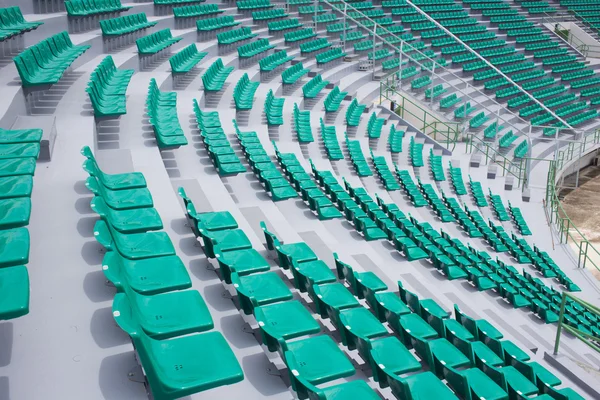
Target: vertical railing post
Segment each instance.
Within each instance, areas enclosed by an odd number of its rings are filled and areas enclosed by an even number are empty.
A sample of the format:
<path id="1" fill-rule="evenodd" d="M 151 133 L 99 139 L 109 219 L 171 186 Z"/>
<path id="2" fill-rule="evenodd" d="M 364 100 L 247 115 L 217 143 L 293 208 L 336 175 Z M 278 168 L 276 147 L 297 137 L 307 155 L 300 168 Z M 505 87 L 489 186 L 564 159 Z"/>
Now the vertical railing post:
<path id="1" fill-rule="evenodd" d="M 376 40 L 376 34 L 377 26 L 378 25 L 374 24 L 373 29 L 373 39 L 372 58 L 371 60 L 372 64 L 372 77 L 374 80 L 375 76 L 375 60 Z"/>
<path id="2" fill-rule="evenodd" d="M 347 8 L 348 4 L 344 2 L 344 6 L 343 23 L 343 40 L 342 44 L 344 53 L 346 50 L 346 46 L 347 36 L 346 38 L 347 33 L 346 24 L 346 20 Z"/>
<path id="3" fill-rule="evenodd" d="M 564 313 L 567 293 L 563 291 L 562 296 L 559 317 L 557 331 L 554 349 L 554 355 L 557 355 L 558 353 L 560 337 L 561 336 Z"/>

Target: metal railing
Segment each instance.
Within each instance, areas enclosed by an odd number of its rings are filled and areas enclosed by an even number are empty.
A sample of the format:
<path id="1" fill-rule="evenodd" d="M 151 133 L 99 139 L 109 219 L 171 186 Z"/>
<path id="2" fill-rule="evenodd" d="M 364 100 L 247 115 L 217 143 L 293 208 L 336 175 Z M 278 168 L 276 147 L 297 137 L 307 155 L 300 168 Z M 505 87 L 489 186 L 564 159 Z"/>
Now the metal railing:
<path id="1" fill-rule="evenodd" d="M 405 96 L 396 89 L 395 85 L 390 85 L 388 79 L 380 81 L 380 103 L 385 99 L 393 103 L 395 106 L 393 111 L 401 118 L 409 122 L 419 130 L 443 145 L 450 150 L 454 150 L 460 131 L 460 127 L 458 123 L 454 122 L 446 122 L 442 120 L 437 116 L 421 106 L 422 103 L 413 100 Z"/>
<path id="2" fill-rule="evenodd" d="M 542 17 L 542 23 L 547 24 L 552 24 L 554 32 L 569 44 L 578 52 L 585 57 L 600 58 L 600 45 L 593 45 L 587 44 L 577 36 L 573 34 L 572 30 L 565 26 L 563 22 L 568 22 L 578 20 L 574 16 L 562 17 L 558 17 L 545 13 Z"/>
<path id="3" fill-rule="evenodd" d="M 567 292 L 563 292 L 562 296 L 556 337 L 554 349 L 554 355 L 558 354 L 561 335 L 563 329 L 569 332 L 593 349 L 598 352 L 600 352 L 600 338 L 580 330 L 565 323 L 564 324 L 565 307 L 567 298 L 575 302 L 585 308 L 587 312 L 591 313 L 600 318 L 600 308 L 578 298 Z"/>
<path id="4" fill-rule="evenodd" d="M 572 142 L 564 149 L 555 151 L 555 159 L 550 161 L 549 165 L 545 200 L 544 204 L 550 223 L 554 225 L 558 232 L 559 243 L 569 243 L 570 240 L 575 246 L 577 251 L 577 264 L 578 268 L 584 268 L 591 265 L 600 271 L 600 266 L 593 260 L 600 260 L 600 251 L 594 247 L 581 231 L 573 223 L 563 208 L 559 196 L 559 188 L 557 185 L 561 172 L 569 162 L 578 159 L 592 151 L 600 148 L 600 131 L 596 131 L 584 137 L 582 141 L 578 142 Z"/>

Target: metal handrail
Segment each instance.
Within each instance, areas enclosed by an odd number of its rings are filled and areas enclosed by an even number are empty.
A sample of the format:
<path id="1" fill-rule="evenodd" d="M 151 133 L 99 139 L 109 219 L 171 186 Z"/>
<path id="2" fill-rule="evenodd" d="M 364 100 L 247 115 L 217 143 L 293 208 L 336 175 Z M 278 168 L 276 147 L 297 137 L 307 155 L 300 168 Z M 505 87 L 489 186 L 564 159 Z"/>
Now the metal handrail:
<path id="1" fill-rule="evenodd" d="M 567 298 L 568 298 L 584 307 L 587 311 L 600 317 L 600 308 L 574 296 L 568 292 L 563 292 L 562 296 L 557 331 L 554 349 L 554 355 L 558 354 L 560 339 L 563 328 L 581 340 L 590 347 L 600 353 L 600 346 L 597 344 L 600 343 L 600 338 L 570 326 L 564 323 L 565 307 Z"/>

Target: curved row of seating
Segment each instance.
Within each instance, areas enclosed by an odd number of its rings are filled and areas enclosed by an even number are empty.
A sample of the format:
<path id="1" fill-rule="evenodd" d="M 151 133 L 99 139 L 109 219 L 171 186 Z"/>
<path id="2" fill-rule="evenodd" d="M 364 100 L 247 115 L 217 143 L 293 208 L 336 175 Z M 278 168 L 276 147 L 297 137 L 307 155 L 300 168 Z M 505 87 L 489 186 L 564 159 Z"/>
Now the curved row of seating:
<path id="1" fill-rule="evenodd" d="M 361 147 L 360 141 L 356 140 L 350 140 L 346 134 L 345 136 L 345 140 L 350 159 L 359 177 L 364 177 L 373 175 L 371 168 L 367 162 Z"/>
<path id="2" fill-rule="evenodd" d="M 262 145 L 256 132 L 252 131 L 248 132 L 242 132 L 239 128 L 237 123 L 234 119 L 233 122 L 240 145 L 248 163 L 256 177 L 274 202 L 283 201 L 288 199 L 297 197 L 296 191 L 283 176 L 271 159 Z M 223 251 L 222 243 L 220 246 Z"/>
<path id="3" fill-rule="evenodd" d="M 143 37 L 136 40 L 136 44 L 138 51 L 139 55 L 152 55 L 166 49 L 176 43 L 183 39 L 180 37 L 174 38 L 171 33 L 171 29 L 164 29 Z"/>
<path id="4" fill-rule="evenodd" d="M 310 114 L 310 110 L 300 110 L 296 102 L 294 104 L 293 119 L 294 127 L 297 137 L 299 143 L 310 143 L 314 141 L 311 125 Z"/>
<path id="5" fill-rule="evenodd" d="M 111 56 L 106 56 L 99 64 L 90 76 L 90 80 L 86 89 L 93 107 L 95 117 L 111 117 L 126 114 L 126 94 L 129 83 L 134 73 L 134 70 L 121 70 L 117 69 Z"/>
<path id="6" fill-rule="evenodd" d="M 128 34 L 155 26 L 158 22 L 149 22 L 145 13 L 141 13 L 137 14 L 132 14 L 111 19 L 101 20 L 99 22 L 103 36 L 118 36 Z"/>
<path id="7" fill-rule="evenodd" d="M 345 159 L 343 154 L 337 138 L 336 129 L 335 125 L 326 126 L 322 118 L 320 118 L 320 131 L 322 140 L 329 160 L 335 161 Z"/>
<path id="8" fill-rule="evenodd" d="M 68 33 L 65 31 L 47 38 L 32 46 L 26 49 L 13 59 L 20 77 L 23 87 L 54 84 L 58 82 L 69 67 L 77 58 L 90 48 L 90 45 L 83 45 L 75 46 L 72 42 Z"/>
<path id="9" fill-rule="evenodd" d="M 220 176 L 228 176 L 246 172 L 246 167 L 244 166 L 232 147 L 222 127 L 220 117 L 218 111 L 213 111 L 205 112 L 199 108 L 198 102 L 194 99 L 193 104 L 193 108 L 200 136 L 211 161 Z"/>
<path id="10" fill-rule="evenodd" d="M 132 8 L 129 6 L 124 6 L 121 4 L 121 0 L 96 0 L 92 1 L 88 0 L 66 0 L 64 3 L 67 14 L 69 16 L 85 17 L 99 14 L 110 13 L 117 13 L 127 11 Z"/>
<path id="11" fill-rule="evenodd" d="M 94 237 L 107 250 L 102 263 L 102 269 L 106 277 L 117 289 L 113 302 L 112 313 L 118 326 L 129 335 L 136 352 L 152 396 L 157 399 L 170 399 L 196 393 L 216 387 L 241 381 L 244 377 L 241 367 L 228 343 L 220 332 L 212 331 L 214 324 L 206 304 L 198 291 L 191 289 L 191 280 L 167 233 L 161 230 L 163 226 L 160 216 L 153 206 L 153 201 L 143 174 L 134 172 L 111 175 L 103 173 L 98 166 L 90 149 L 86 147 L 81 151 L 87 158 L 86 163 L 94 168 L 86 183 L 94 195 L 91 203 L 92 209 L 101 216 L 94 226 Z M 179 379 L 181 368 L 186 371 L 185 383 Z M 175 363 L 179 368 L 164 368 Z"/>
<path id="12" fill-rule="evenodd" d="M 27 32 L 37 29 L 44 22 L 35 21 L 37 22 L 27 22 L 18 6 L 13 6 L 15 7 L 0 8 L 0 41 L 2 41 Z"/>
<path id="13" fill-rule="evenodd" d="M 261 82 L 255 82 L 250 80 L 246 72 L 240 79 L 234 88 L 233 95 L 235 106 L 237 111 L 248 110 L 252 109 L 254 99 L 254 95 L 260 83 Z"/>
<path id="14" fill-rule="evenodd" d="M 177 112 L 177 92 L 161 92 L 157 84 L 156 80 L 152 78 L 149 85 L 148 94 L 146 104 L 149 121 L 153 128 L 155 135 L 158 147 L 162 149 L 169 148 L 177 148 L 188 143 L 180 124 Z"/>

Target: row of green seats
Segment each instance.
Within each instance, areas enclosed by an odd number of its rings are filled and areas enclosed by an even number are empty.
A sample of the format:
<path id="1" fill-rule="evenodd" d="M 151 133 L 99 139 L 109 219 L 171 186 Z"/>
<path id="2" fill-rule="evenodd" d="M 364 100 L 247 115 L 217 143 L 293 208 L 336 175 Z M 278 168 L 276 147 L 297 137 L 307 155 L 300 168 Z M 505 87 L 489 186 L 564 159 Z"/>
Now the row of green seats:
<path id="1" fill-rule="evenodd" d="M 333 203 L 317 185 L 312 178 L 306 171 L 294 153 L 281 153 L 278 149 L 275 142 L 273 141 L 278 162 L 285 175 L 302 199 L 308 206 L 311 211 L 315 213 L 319 220 L 326 220 L 340 218 L 343 216 Z M 315 283 L 326 283 L 319 280 L 325 276 L 330 275 L 326 273 L 322 275 L 318 268 L 312 268 L 307 266 L 306 270 L 292 261 L 290 264 L 296 278 L 295 285 L 301 291 L 305 289 L 308 282 Z M 305 276 L 310 279 L 304 280 Z"/>
<path id="2" fill-rule="evenodd" d="M 500 138 L 498 143 L 500 148 L 506 148 L 510 146 L 518 137 L 518 136 L 514 134 L 512 130 L 511 130 L 506 133 Z"/>
<path id="3" fill-rule="evenodd" d="M 430 149 L 429 156 L 429 163 L 430 171 L 435 182 L 436 181 L 445 181 L 446 179 L 442 163 L 443 156 L 441 155 L 434 154 L 433 149 Z"/>
<path id="4" fill-rule="evenodd" d="M 275 48 L 275 45 L 271 45 L 268 39 L 263 38 L 256 41 L 238 47 L 238 58 L 250 58 Z"/>
<path id="5" fill-rule="evenodd" d="M 196 21 L 197 31 L 200 32 L 212 32 L 217 31 L 221 29 L 227 28 L 231 28 L 240 24 L 240 22 L 235 20 L 233 16 L 226 15 L 228 16 L 223 16 L 210 18 L 206 19 L 200 19 Z"/>
<path id="6" fill-rule="evenodd" d="M 528 153 L 528 144 L 527 140 L 524 140 L 515 148 L 514 153 L 515 158 L 524 158 Z"/>
<path id="7" fill-rule="evenodd" d="M 328 33 L 335 33 L 344 32 L 342 31 L 346 30 L 354 29 L 347 23 L 333 23 L 326 25 L 327 34 Z"/>
<path id="8" fill-rule="evenodd" d="M 173 6 L 177 5 L 184 4 L 196 3 L 200 1 L 206 1 L 204 0 L 153 0 L 154 4 L 157 5 L 166 5 Z"/>
<path id="9" fill-rule="evenodd" d="M 487 207 L 488 203 L 482 187 L 481 182 L 472 180 L 471 176 L 469 174 L 469 185 L 473 199 L 478 207 Z"/>
<path id="10" fill-rule="evenodd" d="M 273 9 L 261 10 L 252 12 L 252 17 L 254 21 L 267 21 L 275 19 L 285 18 L 289 16 L 284 9 L 280 8 L 275 8 Z"/>
<path id="11" fill-rule="evenodd" d="M 449 90 L 442 85 L 444 84 L 439 84 L 435 86 L 434 85 L 433 90 L 431 88 L 425 90 L 425 99 L 434 99 L 444 94 Z"/>
<path id="12" fill-rule="evenodd" d="M 141 13 L 137 14 L 133 14 L 111 19 L 101 20 L 99 22 L 103 36 L 118 36 L 135 32 L 139 30 L 146 29 L 155 26 L 158 22 L 149 22 L 145 13 Z"/>
<path id="13" fill-rule="evenodd" d="M 126 94 L 129 83 L 134 73 L 134 70 L 121 70 L 117 69 L 111 56 L 107 56 L 90 75 L 90 80 L 86 89 L 89 96 L 96 117 L 111 117 L 126 114 Z"/>
<path id="14" fill-rule="evenodd" d="M 331 45 L 326 38 L 319 38 L 306 42 L 301 43 L 299 46 L 302 54 L 311 53 L 329 48 Z"/>
<path id="15" fill-rule="evenodd" d="M 311 125 L 310 110 L 300 110 L 296 102 L 294 104 L 293 119 L 295 131 L 296 131 L 297 137 L 299 143 L 310 143 L 314 141 Z"/>
<path id="16" fill-rule="evenodd" d="M 106 13 L 117 13 L 127 11 L 132 8 L 129 6 L 124 6 L 121 4 L 121 0 L 66 0 L 64 3 L 68 16 L 73 16 L 82 17 Z"/>
<path id="17" fill-rule="evenodd" d="M 532 235 L 532 233 L 528 226 L 520 209 L 520 208 L 511 205 L 510 200 L 508 203 L 509 207 L 508 207 L 512 221 L 514 222 L 517 228 L 522 236 L 528 236 Z"/>
<path id="18" fill-rule="evenodd" d="M 207 112 L 202 111 L 194 98 L 193 103 L 193 108 L 200 136 L 209 155 L 210 159 L 220 176 L 228 176 L 246 172 L 246 169 L 232 147 L 222 127 L 219 113 L 215 111 Z"/>
<path id="19" fill-rule="evenodd" d="M 217 92 L 221 90 L 226 80 L 232 71 L 233 71 L 234 67 L 225 67 L 223 63 L 221 58 L 218 58 L 205 72 L 202 77 L 203 85 L 205 92 Z"/>
<path id="20" fill-rule="evenodd" d="M 475 129 L 480 128 L 483 124 L 489 120 L 489 116 L 488 116 L 482 111 L 474 116 L 469 122 L 469 126 L 471 129 Z"/>
<path id="21" fill-rule="evenodd" d="M 308 6 L 309 5 L 306 5 L 298 7 L 298 13 L 301 15 L 313 15 L 317 13 L 325 13 L 325 10 L 322 5 L 320 5 L 316 7 L 312 5 Z"/>
<path id="22" fill-rule="evenodd" d="M 321 332 L 321 328 L 306 309 L 298 302 L 298 307 L 291 308 L 292 302 L 282 302 L 269 307 L 275 309 L 267 314 L 267 307 L 261 307 L 254 310 L 255 315 L 262 324 L 261 335 L 271 344 L 270 351 L 279 350 L 288 370 L 292 388 L 299 399 L 317 398 L 324 399 L 360 398 L 367 400 L 375 400 L 378 396 L 365 381 L 357 380 L 320 388 L 315 386 L 355 374 L 355 369 L 348 357 L 328 335 L 314 335 Z M 314 302 L 321 319 L 330 318 L 334 321 L 339 321 L 335 310 L 351 315 L 341 309 L 360 305 L 350 292 L 340 283 L 336 282 L 336 277 L 325 263 L 317 257 L 309 246 L 305 242 L 293 243 L 282 243 L 261 221 L 268 249 L 276 252 L 280 268 L 292 270 L 295 286 L 301 291 L 307 292 Z M 274 329 L 265 327 L 286 327 L 292 321 L 299 321 L 292 334 L 286 334 L 284 329 Z M 356 347 L 344 339 L 343 343 L 350 349 Z M 344 321 L 344 315 L 339 315 L 340 321 Z M 298 340 L 289 341 L 289 336 Z M 334 324 L 342 328 L 341 322 Z M 308 337 L 302 337 L 310 334 L 314 334 Z"/>
<path id="23" fill-rule="evenodd" d="M 264 111 L 267 121 L 268 125 L 273 126 L 279 126 L 284 124 L 283 116 L 283 109 L 285 98 L 281 97 L 280 98 L 276 98 L 271 88 L 266 97 L 264 107 Z"/>
<path id="24" fill-rule="evenodd" d="M 509 221 L 510 217 L 502 201 L 502 197 L 500 195 L 492 193 L 491 189 L 489 189 L 489 196 L 493 211 L 499 221 Z"/>
<path id="25" fill-rule="evenodd" d="M 270 3 L 270 0 L 243 0 L 235 2 L 239 11 L 247 11 L 274 7 L 274 5 Z"/>
<path id="26" fill-rule="evenodd" d="M 411 136 L 409 144 L 409 157 L 412 167 L 424 167 L 423 152 L 424 143 L 418 143 L 414 140 L 414 136 Z"/>
<path id="27" fill-rule="evenodd" d="M 388 57 L 392 56 L 392 53 L 386 48 L 378 50 L 374 52 L 369 52 L 367 55 L 369 60 L 373 60 L 378 61 Z"/>
<path id="28" fill-rule="evenodd" d="M 13 6 L 15 7 L 0 8 L 0 40 L 2 41 L 17 35 L 37 29 L 44 22 L 27 22 L 18 6 Z"/>
<path id="29" fill-rule="evenodd" d="M 340 91 L 339 87 L 335 86 L 329 93 L 326 97 L 324 103 L 324 107 L 326 112 L 333 113 L 331 112 L 336 112 L 340 109 L 341 103 L 346 97 L 349 93 Z"/>
<path id="30" fill-rule="evenodd" d="M 143 175 L 135 172 L 110 175 L 101 172 L 89 148 L 85 147 L 82 152 L 87 158 L 86 164 L 93 165 L 94 171 L 88 179 L 88 186 L 94 194 L 91 207 L 102 217 L 93 228 L 96 240 L 107 249 L 102 265 L 104 276 L 118 288 L 113 303 L 113 315 L 118 325 L 130 336 L 153 398 L 165 400 L 189 395 L 223 385 L 236 383 L 243 379 L 243 372 L 230 346 L 220 333 L 215 331 L 209 332 L 214 326 L 210 313 L 199 292 L 194 290 L 182 290 L 191 288 L 191 280 L 167 233 L 162 230 L 162 222 L 154 206 Z M 187 372 L 185 382 L 181 381 L 181 369 Z M 174 363 L 181 367 L 175 369 L 168 367 Z M 128 231 L 127 227 L 134 227 L 135 231 Z"/>
<path id="31" fill-rule="evenodd" d="M 440 219 L 443 223 L 450 222 L 456 222 L 454 217 L 442 199 L 440 199 L 437 193 L 432 184 L 423 184 L 419 179 L 419 187 L 422 192 L 424 197 L 436 213 Z"/>
<path id="32" fill-rule="evenodd" d="M 427 201 L 420 189 L 414 182 L 408 170 L 400 170 L 397 164 L 394 164 L 396 176 L 401 186 L 414 206 L 418 208 L 423 207 L 427 205 Z M 410 250 L 405 254 L 410 261 L 427 257 L 418 249 Z M 401 248 L 397 248 L 398 251 L 402 251 L 415 248 L 414 244 L 409 246 L 409 245 L 405 239 L 399 240 L 402 244 Z"/>
<path id="33" fill-rule="evenodd" d="M 233 95 L 236 111 L 247 110 L 252 109 L 254 99 L 254 95 L 260 83 L 261 82 L 255 82 L 250 80 L 247 73 L 244 73 L 234 88 Z"/>
<path id="34" fill-rule="evenodd" d="M 286 50 L 281 50 L 283 51 L 278 51 L 265 57 L 258 61 L 260 68 L 261 72 L 269 72 L 281 66 L 294 59 L 294 56 L 288 56 Z"/>
<path id="35" fill-rule="evenodd" d="M 375 169 L 384 186 L 387 191 L 392 191 L 399 190 L 400 186 L 391 170 L 389 168 L 386 160 L 384 156 L 374 156 L 372 149 L 370 149 L 372 162 Z"/>
<path id="36" fill-rule="evenodd" d="M 316 98 L 319 94 L 330 82 L 326 80 L 323 80 L 321 75 L 318 74 L 305 84 L 302 88 L 304 98 Z"/>
<path id="37" fill-rule="evenodd" d="M 350 42 L 358 40 L 362 40 L 366 37 L 362 31 L 349 31 L 351 32 L 347 32 L 345 38 L 344 37 L 344 33 L 340 34 L 340 40 L 348 42 Z"/>
<path id="38" fill-rule="evenodd" d="M 360 141 L 356 140 L 350 140 L 346 133 L 345 138 L 346 146 L 352 163 L 359 177 L 364 177 L 373 175 L 372 171 L 367 162 L 361 147 Z"/>
<path id="39" fill-rule="evenodd" d="M 217 40 L 219 45 L 229 45 L 248 40 L 258 36 L 258 34 L 252 32 L 249 27 L 243 27 L 238 29 L 225 31 L 217 34 Z"/>
<path id="40" fill-rule="evenodd" d="M 136 41 L 137 48 L 140 55 L 150 55 L 155 54 L 165 49 L 182 40 L 181 37 L 174 38 L 171 33 L 170 29 L 164 29 L 138 39 Z"/>
<path id="41" fill-rule="evenodd" d="M 377 139 L 381 136 L 382 130 L 386 120 L 383 118 L 378 118 L 375 112 L 373 112 L 370 117 L 368 121 L 367 128 L 367 132 L 369 139 Z"/>
<path id="42" fill-rule="evenodd" d="M 324 123 L 322 118 L 320 118 L 320 131 L 323 142 L 327 155 L 330 160 L 335 161 L 345 159 L 338 141 L 336 131 L 335 125 L 327 126 Z"/>
<path id="43" fill-rule="evenodd" d="M 346 56 L 346 53 L 340 48 L 334 48 L 324 52 L 316 54 L 315 58 L 318 65 L 322 65 L 337 60 Z"/>
<path id="44" fill-rule="evenodd" d="M 402 141 L 405 135 L 405 132 L 401 130 L 397 130 L 395 125 L 392 125 L 389 132 L 388 141 L 389 149 L 392 154 L 394 154 L 402 152 Z"/>
<path id="45" fill-rule="evenodd" d="M 33 176 L 35 172 L 36 164 L 40 151 L 40 142 L 43 134 L 41 129 L 28 129 L 12 130 L 0 129 L 0 249 L 0 285 L 3 289 L 0 295 L 0 321 L 10 320 L 25 315 L 29 313 L 30 291 L 28 270 L 25 264 L 29 263 L 30 243 L 30 238 L 27 226 L 30 220 L 32 202 Z"/>
<path id="46" fill-rule="evenodd" d="M 296 18 L 289 18 L 279 21 L 273 21 L 268 23 L 268 28 L 270 33 L 273 32 L 278 32 L 298 28 L 302 27 L 304 25 Z"/>
<path id="47" fill-rule="evenodd" d="M 179 7 L 174 7 L 173 10 L 174 18 L 183 18 L 202 17 L 206 16 L 219 14 L 225 12 L 219 8 L 218 4 L 210 3 L 212 4 L 196 4 Z"/>
<path id="48" fill-rule="evenodd" d="M 159 90 L 156 80 L 152 78 L 149 85 L 147 101 L 146 102 L 148 116 L 156 137 L 158 147 L 162 149 L 167 148 L 177 148 L 183 145 L 187 145 L 188 142 L 180 125 L 177 110 L 177 92 L 163 92 Z"/>
<path id="49" fill-rule="evenodd" d="M 281 75 L 283 84 L 292 85 L 298 82 L 305 75 L 307 75 L 310 71 L 309 69 L 305 68 L 301 62 L 299 62 L 284 70 Z"/>
<path id="50" fill-rule="evenodd" d="M 467 193 L 462 174 L 462 171 L 460 167 L 454 167 L 450 161 L 449 164 L 449 173 L 454 191 L 458 196 L 466 195 Z"/>
<path id="51" fill-rule="evenodd" d="M 312 21 L 317 24 L 326 23 L 336 22 L 339 19 L 336 14 L 330 13 L 325 13 L 327 14 L 322 14 L 315 16 L 312 17 Z"/>
<path id="52" fill-rule="evenodd" d="M 312 28 L 304 28 L 293 31 L 284 33 L 284 38 L 286 43 L 294 43 L 305 40 L 315 38 L 317 35 Z"/>
<path id="53" fill-rule="evenodd" d="M 208 53 L 206 52 L 199 52 L 197 48 L 196 44 L 192 43 L 192 44 L 186 47 L 171 57 L 169 59 L 171 70 L 173 74 L 180 73 L 186 73 L 191 71 Z"/>
<path id="54" fill-rule="evenodd" d="M 346 123 L 349 127 L 354 127 L 358 126 L 363 113 L 366 108 L 366 105 L 359 104 L 356 98 L 354 98 L 348 107 L 345 115 Z"/>
<path id="55" fill-rule="evenodd" d="M 27 87 L 39 85 L 50 85 L 59 82 L 65 72 L 76 59 L 91 47 L 90 45 L 83 45 L 75 46 L 72 42 L 68 33 L 65 31 L 49 37 L 36 44 L 29 47 L 13 58 L 16 67 L 20 77 L 23 87 Z"/>
<path id="56" fill-rule="evenodd" d="M 234 127 L 240 144 L 247 161 L 256 177 L 263 186 L 266 192 L 270 194 L 273 201 L 281 201 L 297 197 L 297 193 L 287 180 L 277 168 L 262 145 L 256 132 L 252 131 L 248 132 L 244 132 L 240 131 L 237 122 L 233 120 Z M 224 250 L 221 243 L 220 248 Z"/>

